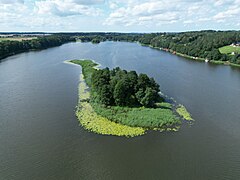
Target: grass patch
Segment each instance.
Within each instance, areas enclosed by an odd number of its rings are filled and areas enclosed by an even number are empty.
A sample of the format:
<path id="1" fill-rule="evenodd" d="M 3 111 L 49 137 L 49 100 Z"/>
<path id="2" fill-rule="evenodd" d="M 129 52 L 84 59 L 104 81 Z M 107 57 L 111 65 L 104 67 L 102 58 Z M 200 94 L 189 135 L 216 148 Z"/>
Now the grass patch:
<path id="1" fill-rule="evenodd" d="M 231 54 L 232 52 L 239 53 L 240 53 L 240 47 L 226 46 L 219 48 L 220 53 L 223 54 Z"/>
<path id="2" fill-rule="evenodd" d="M 89 87 L 91 87 L 91 79 L 92 73 L 97 69 L 95 68 L 98 64 L 95 63 L 91 60 L 73 60 L 69 61 L 69 62 L 80 65 L 82 68 L 82 73 L 84 77 L 84 79 Z"/>
<path id="3" fill-rule="evenodd" d="M 156 106 L 159 108 L 163 108 L 172 109 L 172 105 L 170 103 L 164 102 L 160 102 L 162 103 L 156 103 Z"/>
<path id="4" fill-rule="evenodd" d="M 211 60 L 210 63 L 220 65 L 228 65 L 228 63 L 223 61 L 221 61 Z"/>
<path id="5" fill-rule="evenodd" d="M 172 109 L 168 107 L 170 106 L 169 105 L 163 104 L 164 105 L 156 108 L 146 108 L 142 107 L 136 108 L 112 106 L 108 107 L 105 107 L 100 104 L 92 103 L 92 105 L 97 114 L 98 114 L 112 121 L 133 127 L 142 127 L 150 129 L 157 128 L 164 128 L 173 126 L 181 123 L 179 119 L 174 115 Z"/>
<path id="6" fill-rule="evenodd" d="M 179 105 L 176 110 L 177 113 L 186 120 L 189 121 L 193 121 L 193 120 L 190 114 L 187 110 L 183 105 Z"/>
<path id="7" fill-rule="evenodd" d="M 240 64 L 238 64 L 230 63 L 231 66 L 240 68 Z"/>

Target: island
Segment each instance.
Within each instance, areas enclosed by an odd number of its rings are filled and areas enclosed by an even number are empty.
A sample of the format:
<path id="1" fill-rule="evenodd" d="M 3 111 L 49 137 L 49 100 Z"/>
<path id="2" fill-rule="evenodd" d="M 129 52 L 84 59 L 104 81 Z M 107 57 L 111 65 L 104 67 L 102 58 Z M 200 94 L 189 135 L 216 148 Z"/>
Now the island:
<path id="1" fill-rule="evenodd" d="M 87 130 L 99 134 L 132 137 L 145 134 L 148 130 L 169 131 L 178 131 L 183 120 L 192 121 L 191 115 L 187 112 L 186 108 L 182 105 L 175 106 L 164 101 L 164 98 L 159 95 L 160 87 L 153 78 L 149 78 L 146 74 L 137 74 L 136 71 L 129 71 L 123 70 L 118 67 L 111 70 L 107 68 L 102 69 L 98 68 L 98 64 L 91 60 L 72 60 L 68 62 L 82 66 L 82 72 L 80 76 L 79 93 L 79 101 L 76 112 L 76 115 L 81 125 Z"/>

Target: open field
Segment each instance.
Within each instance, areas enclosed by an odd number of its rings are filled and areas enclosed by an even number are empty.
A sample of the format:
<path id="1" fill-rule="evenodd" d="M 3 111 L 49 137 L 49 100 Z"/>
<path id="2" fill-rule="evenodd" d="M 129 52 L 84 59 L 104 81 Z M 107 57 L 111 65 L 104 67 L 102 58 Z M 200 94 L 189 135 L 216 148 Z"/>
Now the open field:
<path id="1" fill-rule="evenodd" d="M 19 41 L 28 40 L 37 39 L 37 37 L 9 37 L 3 38 L 5 37 L 0 37 L 0 42 L 3 41 Z"/>
<path id="2" fill-rule="evenodd" d="M 219 51 L 223 54 L 231 54 L 232 52 L 239 53 L 240 53 L 240 47 L 226 46 L 219 48 Z"/>

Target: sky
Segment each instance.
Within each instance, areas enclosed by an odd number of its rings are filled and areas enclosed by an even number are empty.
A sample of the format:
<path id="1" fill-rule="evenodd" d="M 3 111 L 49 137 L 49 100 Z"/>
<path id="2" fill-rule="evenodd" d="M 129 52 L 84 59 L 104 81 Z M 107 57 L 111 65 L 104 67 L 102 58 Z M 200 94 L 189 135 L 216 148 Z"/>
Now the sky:
<path id="1" fill-rule="evenodd" d="M 76 32 L 177 32 L 199 30 L 240 30 L 240 0 L 0 0 L 0 32 Z"/>

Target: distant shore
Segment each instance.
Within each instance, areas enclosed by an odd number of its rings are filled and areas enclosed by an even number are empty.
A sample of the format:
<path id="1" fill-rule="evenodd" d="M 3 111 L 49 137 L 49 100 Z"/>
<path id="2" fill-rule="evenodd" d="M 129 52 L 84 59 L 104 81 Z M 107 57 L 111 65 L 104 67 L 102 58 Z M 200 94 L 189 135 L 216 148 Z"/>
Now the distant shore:
<path id="1" fill-rule="evenodd" d="M 174 51 L 170 49 L 160 48 L 156 47 L 146 44 L 139 43 L 140 45 L 149 47 L 155 49 L 171 53 L 171 54 L 186 58 L 187 59 L 193 60 L 195 61 L 199 61 L 206 62 L 206 59 L 199 57 L 195 57 L 184 54 Z M 240 68 L 240 65 L 232 63 L 228 61 L 223 62 L 225 61 L 209 60 L 207 58 L 207 62 L 210 63 L 218 65 L 222 65 L 236 67 Z"/>

